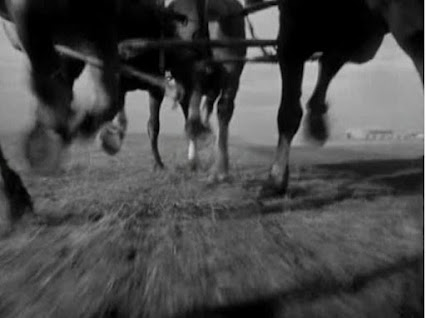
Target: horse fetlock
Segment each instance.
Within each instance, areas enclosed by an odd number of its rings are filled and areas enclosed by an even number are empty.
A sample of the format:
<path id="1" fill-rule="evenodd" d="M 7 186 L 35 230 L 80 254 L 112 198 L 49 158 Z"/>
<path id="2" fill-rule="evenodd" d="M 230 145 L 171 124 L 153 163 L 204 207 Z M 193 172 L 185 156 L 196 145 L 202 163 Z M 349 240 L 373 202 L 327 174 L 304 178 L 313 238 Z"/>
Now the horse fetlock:
<path id="1" fill-rule="evenodd" d="M 258 195 L 259 198 L 264 199 L 271 197 L 279 196 L 284 195 L 287 191 L 289 179 L 289 170 L 287 165 L 284 170 L 280 167 L 274 165 L 271 169 L 268 179 L 264 183 Z"/>
<path id="2" fill-rule="evenodd" d="M 190 119 L 186 122 L 185 126 L 185 130 L 188 138 L 191 139 L 199 139 L 201 140 L 207 137 L 212 134 L 212 131 L 210 127 L 202 123 L 200 119 L 196 118 L 198 119 Z"/>
<path id="3" fill-rule="evenodd" d="M 319 113 L 310 111 L 307 115 L 306 120 L 305 131 L 305 135 L 307 139 L 313 141 L 321 146 L 326 142 L 329 136 L 328 121 L 326 113 Z"/>
<path id="4" fill-rule="evenodd" d="M 25 187 L 23 183 L 21 178 L 15 171 L 8 167 L 2 167 L 1 172 L 4 182 L 4 187 L 5 193 L 8 198 L 10 202 L 9 213 L 9 218 L 11 222 L 15 222 L 19 220 L 25 214 L 33 212 L 33 203 L 31 197 Z"/>
<path id="5" fill-rule="evenodd" d="M 166 168 L 164 164 L 161 159 L 157 160 L 158 159 L 154 160 L 153 169 L 154 172 L 161 171 L 165 170 Z"/>
<path id="6" fill-rule="evenodd" d="M 199 167 L 199 162 L 198 158 L 193 158 L 188 160 L 188 166 L 191 172 L 192 171 L 197 171 Z"/>
<path id="7" fill-rule="evenodd" d="M 281 166 L 274 164 L 271 169 L 269 179 L 272 183 L 278 193 L 283 194 L 286 192 L 288 184 L 289 176 L 289 169 L 288 165 L 282 166 Z"/>
<path id="8" fill-rule="evenodd" d="M 224 182 L 228 180 L 229 178 L 229 165 L 227 160 L 226 160 L 219 162 L 215 163 L 215 164 L 210 174 L 209 179 L 210 182 Z"/>
<path id="9" fill-rule="evenodd" d="M 63 153 L 67 144 L 62 135 L 58 134 L 57 131 L 38 123 L 30 132 L 27 136 L 25 142 L 25 155 L 32 169 L 37 172 L 43 174 L 49 174 L 57 171 L 61 164 Z"/>

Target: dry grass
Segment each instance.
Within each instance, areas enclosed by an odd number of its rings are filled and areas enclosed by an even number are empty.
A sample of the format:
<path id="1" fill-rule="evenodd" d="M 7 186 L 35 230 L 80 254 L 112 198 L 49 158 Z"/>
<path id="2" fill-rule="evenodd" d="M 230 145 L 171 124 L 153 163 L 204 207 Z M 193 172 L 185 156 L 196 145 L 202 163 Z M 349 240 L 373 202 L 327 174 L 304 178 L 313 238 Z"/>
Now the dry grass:
<path id="1" fill-rule="evenodd" d="M 77 147 L 72 150 L 72 157 L 59 177 L 42 178 L 31 175 L 22 164 L 12 138 L 4 150 L 13 157 L 35 201 L 40 219 L 23 222 L 12 235 L 0 241 L 0 317 L 105 317 L 316 317 L 421 317 L 423 309 L 423 170 L 423 145 L 409 144 L 340 147 L 319 149 L 295 148 L 293 155 L 292 178 L 288 198 L 257 202 L 256 194 L 272 157 L 273 149 L 239 144 L 231 148 L 233 180 L 220 186 L 210 186 L 205 182 L 211 158 L 208 151 L 203 155 L 205 169 L 195 174 L 186 169 L 183 138 L 161 137 L 161 148 L 169 168 L 164 172 L 152 172 L 147 137 L 130 136 L 118 157 L 108 157 L 95 148 Z"/>

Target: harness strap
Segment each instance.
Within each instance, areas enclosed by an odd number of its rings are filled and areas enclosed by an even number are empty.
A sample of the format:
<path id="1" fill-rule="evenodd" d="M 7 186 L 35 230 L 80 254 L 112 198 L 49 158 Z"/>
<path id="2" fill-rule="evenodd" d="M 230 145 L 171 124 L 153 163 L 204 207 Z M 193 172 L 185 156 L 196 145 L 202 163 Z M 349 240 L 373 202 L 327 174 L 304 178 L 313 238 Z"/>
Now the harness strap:
<path id="1" fill-rule="evenodd" d="M 196 0 L 197 2 L 197 11 L 199 19 L 199 30 L 197 36 L 200 40 L 201 39 L 209 40 L 208 19 L 208 1 L 210 0 Z M 206 59 L 207 58 L 211 58 L 212 56 L 212 52 L 210 47 L 206 46 L 206 47 L 202 49 L 202 58 Z"/>

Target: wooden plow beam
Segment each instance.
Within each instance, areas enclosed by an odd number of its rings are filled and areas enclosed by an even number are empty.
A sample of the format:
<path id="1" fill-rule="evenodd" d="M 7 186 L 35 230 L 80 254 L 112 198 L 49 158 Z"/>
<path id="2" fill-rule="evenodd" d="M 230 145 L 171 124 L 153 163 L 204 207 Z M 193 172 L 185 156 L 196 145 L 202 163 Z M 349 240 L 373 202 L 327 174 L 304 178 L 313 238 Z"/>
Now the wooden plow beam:
<path id="1" fill-rule="evenodd" d="M 148 83 L 161 89 L 164 90 L 166 96 L 167 96 L 175 101 L 179 101 L 179 88 L 172 85 L 163 77 L 158 76 L 143 72 L 133 67 L 123 63 L 119 63 L 119 71 L 124 74 L 131 76 L 145 83 Z M 55 49 L 61 54 L 86 63 L 87 64 L 100 68 L 103 68 L 104 66 L 103 62 L 99 59 L 95 57 L 88 55 L 65 46 L 59 45 L 55 45 Z"/>
<path id="2" fill-rule="evenodd" d="M 244 47 L 256 47 L 277 46 L 277 40 L 268 40 L 252 39 L 246 40 L 244 39 L 221 40 L 178 40 L 175 39 L 158 41 L 159 40 L 139 39 L 132 39 L 123 41 L 119 45 L 120 56 L 125 59 L 134 57 L 143 52 L 150 50 L 166 49 L 167 50 L 181 48 L 221 48 Z"/>
<path id="3" fill-rule="evenodd" d="M 274 64 L 278 63 L 278 59 L 277 55 L 268 55 L 266 56 L 261 56 L 253 57 L 241 58 L 235 57 L 237 58 L 216 59 L 211 59 L 207 60 L 208 62 L 215 63 L 220 63 L 224 64 L 233 63 L 257 63 Z"/>

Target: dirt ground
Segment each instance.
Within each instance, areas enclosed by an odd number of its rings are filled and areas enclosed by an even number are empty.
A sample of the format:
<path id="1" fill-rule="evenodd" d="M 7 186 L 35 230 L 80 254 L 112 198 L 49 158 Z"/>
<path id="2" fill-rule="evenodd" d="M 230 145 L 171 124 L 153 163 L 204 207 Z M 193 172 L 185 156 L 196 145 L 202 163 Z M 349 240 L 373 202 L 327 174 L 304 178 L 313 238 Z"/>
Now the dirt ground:
<path id="1" fill-rule="evenodd" d="M 161 149 L 168 170 L 153 172 L 147 136 L 133 135 L 128 138 L 121 154 L 110 158 L 94 146 L 75 146 L 64 169 L 58 176 L 42 177 L 33 175 L 24 167 L 16 137 L 1 138 L 6 152 L 12 163 L 21 173 L 34 199 L 38 218 L 25 219 L 10 236 L 0 239 L 0 318 L 86 317 L 90 318 L 169 317 L 423 317 L 423 143 L 373 144 L 318 148 L 295 147 L 292 156 L 291 177 L 288 197 L 265 201 L 256 200 L 256 195 L 273 157 L 273 148 L 237 143 L 231 146 L 232 180 L 222 185 L 210 185 L 206 182 L 208 169 L 212 161 L 211 150 L 203 151 L 201 171 L 193 173 L 185 165 L 185 139 L 176 137 L 160 137 Z"/>

